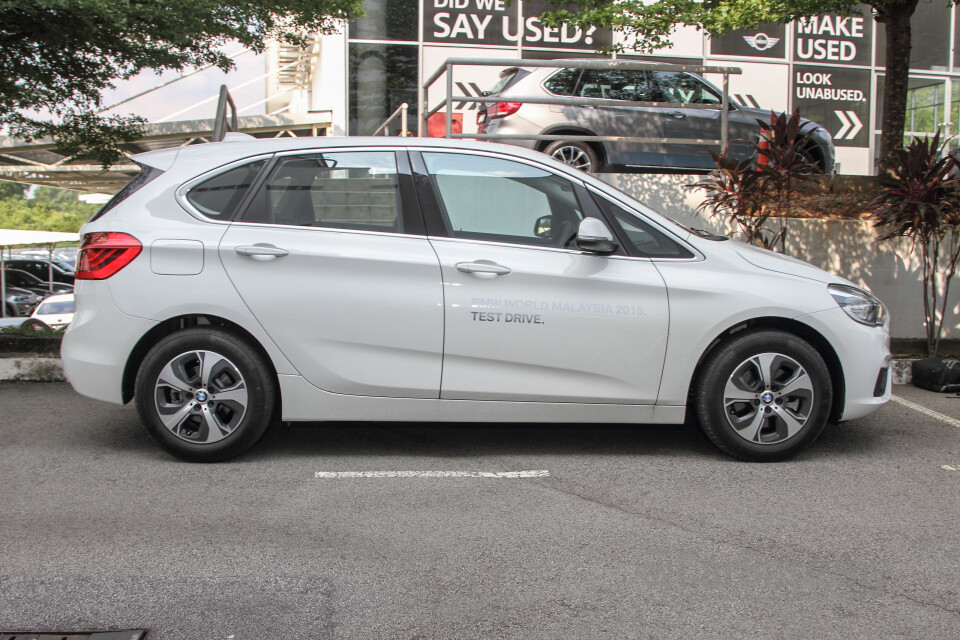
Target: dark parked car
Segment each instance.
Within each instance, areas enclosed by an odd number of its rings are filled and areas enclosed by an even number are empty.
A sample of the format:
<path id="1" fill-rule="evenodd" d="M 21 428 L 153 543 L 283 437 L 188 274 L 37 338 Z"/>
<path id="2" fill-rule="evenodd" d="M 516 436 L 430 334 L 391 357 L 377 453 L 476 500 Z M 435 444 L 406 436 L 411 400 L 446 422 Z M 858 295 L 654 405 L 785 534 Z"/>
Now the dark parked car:
<path id="1" fill-rule="evenodd" d="M 13 256 L 6 263 L 6 268 L 25 271 L 45 282 L 52 276 L 53 281 L 71 285 L 74 285 L 74 270 L 72 265 L 65 261 L 34 258 L 21 258 Z"/>
<path id="2" fill-rule="evenodd" d="M 489 134 L 526 135 L 616 136 L 652 138 L 657 142 L 632 142 L 510 139 L 503 142 L 541 151 L 567 164 L 589 172 L 598 172 L 606 168 L 657 168 L 706 170 L 715 167 L 705 148 L 720 151 L 719 147 L 684 143 L 693 140 L 721 139 L 722 91 L 700 76 L 681 70 L 638 70 L 626 68 L 595 69 L 534 67 L 512 67 L 501 72 L 499 81 L 489 94 L 496 102 L 482 104 L 478 117 L 479 132 Z M 756 121 L 769 122 L 772 111 L 745 106 L 730 98 L 728 131 L 730 155 L 747 158 L 752 156 L 760 127 Z M 804 131 L 810 135 L 803 153 L 825 173 L 833 171 L 835 152 L 830 133 L 815 123 L 805 120 Z M 513 102 L 510 97 L 576 97 L 579 105 L 558 105 Z M 676 104 L 700 105 L 704 108 L 675 106 Z M 609 104 L 611 100 L 624 102 L 623 106 Z"/>
<path id="3" fill-rule="evenodd" d="M 37 304 L 42 300 L 43 296 L 28 290 L 9 286 L 5 288 L 4 315 L 8 317 L 17 317 L 30 316 Z"/>
<path id="4" fill-rule="evenodd" d="M 73 286 L 57 282 L 51 283 L 45 279 L 41 279 L 28 272 L 13 268 L 7 268 L 5 271 L 5 280 L 8 287 L 14 287 L 27 290 L 42 296 L 47 296 L 57 294 L 73 293 Z"/>

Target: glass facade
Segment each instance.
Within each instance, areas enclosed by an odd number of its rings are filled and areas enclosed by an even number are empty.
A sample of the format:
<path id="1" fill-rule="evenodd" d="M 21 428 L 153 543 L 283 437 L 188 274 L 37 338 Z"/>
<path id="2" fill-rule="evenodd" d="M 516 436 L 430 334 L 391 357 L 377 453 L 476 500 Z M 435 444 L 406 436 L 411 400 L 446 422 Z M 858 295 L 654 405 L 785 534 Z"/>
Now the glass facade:
<path id="1" fill-rule="evenodd" d="M 418 47 L 410 45 L 402 45 L 350 42 L 349 47 L 349 131 L 351 135 L 371 135 L 404 101 L 409 104 L 408 127 L 416 132 L 417 115 Z M 399 135 L 401 126 L 399 118 L 392 123 L 390 135 Z"/>
<path id="2" fill-rule="evenodd" d="M 620 54 L 623 59 L 742 67 L 743 75 L 731 77 L 731 96 L 740 103 L 788 112 L 797 109 L 832 133 L 843 173 L 873 173 L 880 121 L 885 49 L 883 26 L 874 22 L 871 7 L 862 4 L 858 15 L 825 14 L 786 25 L 768 25 L 715 38 L 700 33 L 680 35 L 677 45 L 651 56 Z M 410 105 L 408 129 L 426 135 L 416 116 L 424 99 L 421 83 L 450 57 L 557 59 L 595 57 L 597 48 L 619 41 L 615 34 L 597 29 L 547 28 L 538 19 L 548 5 L 546 0 L 471 0 L 367 0 L 367 17 L 350 26 L 348 36 L 348 130 L 351 135 L 369 135 L 404 101 Z M 942 130 L 947 137 L 960 134 L 960 49 L 955 40 L 960 31 L 960 8 L 931 0 L 920 0 L 912 24 L 913 41 L 905 139 Z M 457 67 L 453 95 L 478 97 L 495 84 L 501 67 Z M 477 103 L 454 100 L 454 128 L 471 134 Z M 430 87 L 431 108 L 443 100 L 444 80 Z M 389 134 L 399 134 L 400 124 L 395 121 Z"/>

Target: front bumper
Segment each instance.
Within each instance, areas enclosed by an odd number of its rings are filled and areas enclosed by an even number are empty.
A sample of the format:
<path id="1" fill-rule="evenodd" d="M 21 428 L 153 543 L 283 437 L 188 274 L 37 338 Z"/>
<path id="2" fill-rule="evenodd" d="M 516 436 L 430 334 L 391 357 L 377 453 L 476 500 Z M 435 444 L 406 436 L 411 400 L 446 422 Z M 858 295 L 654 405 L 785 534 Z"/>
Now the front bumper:
<path id="1" fill-rule="evenodd" d="M 832 346 L 838 357 L 843 374 L 844 394 L 840 421 L 847 421 L 870 415 L 890 400 L 892 379 L 889 369 L 891 361 L 889 327 L 870 327 L 861 325 L 849 318 L 843 310 L 838 307 L 797 318 L 820 332 Z"/>

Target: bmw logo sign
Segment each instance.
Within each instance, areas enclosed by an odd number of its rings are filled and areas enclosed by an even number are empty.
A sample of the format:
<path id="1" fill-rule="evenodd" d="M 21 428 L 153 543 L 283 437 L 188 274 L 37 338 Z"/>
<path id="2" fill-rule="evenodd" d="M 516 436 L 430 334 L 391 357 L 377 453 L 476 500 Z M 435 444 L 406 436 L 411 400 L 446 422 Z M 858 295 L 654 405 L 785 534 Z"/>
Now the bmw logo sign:
<path id="1" fill-rule="evenodd" d="M 202 390 L 197 392 L 195 397 L 197 401 L 202 403 L 207 401 L 208 397 L 208 394 L 204 391 Z"/>

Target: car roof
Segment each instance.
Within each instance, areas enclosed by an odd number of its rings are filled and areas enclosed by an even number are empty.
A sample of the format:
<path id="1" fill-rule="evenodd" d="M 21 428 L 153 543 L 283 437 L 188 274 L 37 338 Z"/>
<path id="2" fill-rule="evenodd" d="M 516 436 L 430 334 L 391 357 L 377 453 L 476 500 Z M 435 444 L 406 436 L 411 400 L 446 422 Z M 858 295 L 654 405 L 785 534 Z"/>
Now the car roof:
<path id="1" fill-rule="evenodd" d="M 426 138 L 420 137 L 383 137 L 319 136 L 311 137 L 257 139 L 252 137 L 244 139 L 232 138 L 221 142 L 193 145 L 187 147 L 154 151 L 131 156 L 135 162 L 166 170 L 175 163 L 186 161 L 204 164 L 209 163 L 210 168 L 236 160 L 259 155 L 302 150 L 378 147 L 387 147 L 391 148 L 469 150 L 513 156 L 552 166 L 565 172 L 571 172 L 568 167 L 538 152 L 520 147 L 465 139 Z"/>

